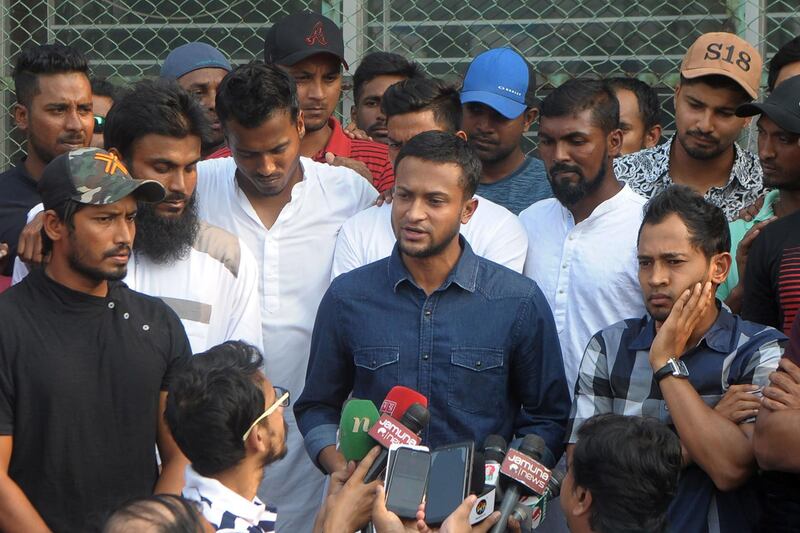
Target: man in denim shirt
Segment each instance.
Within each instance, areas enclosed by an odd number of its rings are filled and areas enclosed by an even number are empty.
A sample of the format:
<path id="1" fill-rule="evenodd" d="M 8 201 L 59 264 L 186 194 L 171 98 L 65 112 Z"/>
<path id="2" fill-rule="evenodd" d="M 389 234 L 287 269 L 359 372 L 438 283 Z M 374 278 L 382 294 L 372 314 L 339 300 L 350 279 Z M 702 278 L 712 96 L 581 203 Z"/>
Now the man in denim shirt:
<path id="1" fill-rule="evenodd" d="M 432 421 L 424 431 L 424 442 L 432 447 L 470 439 L 480 445 L 489 434 L 498 434 L 508 439 L 534 433 L 542 437 L 547 445 L 544 462 L 552 465 L 561 454 L 565 424 L 570 405 L 557 333 L 549 306 L 534 282 L 510 270 L 475 255 L 459 230 L 479 205 L 473 196 L 481 175 L 481 164 L 466 142 L 451 134 L 430 131 L 412 138 L 397 155 L 395 193 L 392 208 L 392 225 L 398 241 L 390 257 L 343 274 L 334 281 L 320 304 L 314 329 L 305 388 L 294 409 L 310 457 L 328 473 L 344 468 L 344 457 L 335 449 L 336 433 L 342 404 L 350 394 L 379 404 L 395 384 L 418 390 L 428 398 Z"/>

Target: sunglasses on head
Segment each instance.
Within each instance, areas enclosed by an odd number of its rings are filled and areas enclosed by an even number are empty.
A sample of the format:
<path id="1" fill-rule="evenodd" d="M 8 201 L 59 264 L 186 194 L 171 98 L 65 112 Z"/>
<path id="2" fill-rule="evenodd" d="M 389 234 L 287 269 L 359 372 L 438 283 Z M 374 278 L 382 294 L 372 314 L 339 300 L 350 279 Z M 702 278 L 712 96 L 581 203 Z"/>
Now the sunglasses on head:
<path id="1" fill-rule="evenodd" d="M 103 133 L 104 128 L 106 121 L 106 117 L 101 116 L 97 115 L 94 115 L 94 133 Z"/>

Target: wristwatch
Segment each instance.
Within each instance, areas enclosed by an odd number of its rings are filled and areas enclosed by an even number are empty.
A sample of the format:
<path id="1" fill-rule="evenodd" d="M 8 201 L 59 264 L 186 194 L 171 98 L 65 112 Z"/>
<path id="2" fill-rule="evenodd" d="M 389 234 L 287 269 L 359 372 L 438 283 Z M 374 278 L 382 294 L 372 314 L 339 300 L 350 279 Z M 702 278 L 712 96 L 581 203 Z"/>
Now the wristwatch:
<path id="1" fill-rule="evenodd" d="M 669 375 L 679 378 L 687 379 L 689 376 L 688 370 L 684 362 L 677 358 L 674 357 L 669 359 L 665 365 L 654 373 L 655 382 L 660 382 L 661 380 Z"/>

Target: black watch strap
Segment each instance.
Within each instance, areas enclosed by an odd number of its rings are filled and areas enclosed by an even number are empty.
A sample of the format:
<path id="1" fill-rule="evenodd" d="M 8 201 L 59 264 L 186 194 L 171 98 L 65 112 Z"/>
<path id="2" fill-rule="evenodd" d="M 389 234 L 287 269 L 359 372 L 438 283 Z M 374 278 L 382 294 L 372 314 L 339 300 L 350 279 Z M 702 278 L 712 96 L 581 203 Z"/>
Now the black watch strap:
<path id="1" fill-rule="evenodd" d="M 670 375 L 683 378 L 688 378 L 688 372 L 684 363 L 677 358 L 670 358 L 666 364 L 654 373 L 654 378 L 656 382 L 659 382 L 666 377 Z"/>

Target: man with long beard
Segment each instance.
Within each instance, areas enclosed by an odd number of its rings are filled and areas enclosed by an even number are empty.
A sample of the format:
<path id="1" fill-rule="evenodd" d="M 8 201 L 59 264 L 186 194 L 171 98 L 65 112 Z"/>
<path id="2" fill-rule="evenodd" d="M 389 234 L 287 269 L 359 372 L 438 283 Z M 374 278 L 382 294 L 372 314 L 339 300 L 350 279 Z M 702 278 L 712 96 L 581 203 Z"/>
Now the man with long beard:
<path id="1" fill-rule="evenodd" d="M 583 351 L 592 335 L 604 327 L 630 316 L 638 316 L 644 312 L 637 279 L 636 238 L 645 200 L 616 178 L 612 162 L 622 147 L 622 133 L 619 127 L 619 104 L 613 92 L 603 81 L 572 80 L 557 88 L 542 102 L 539 135 L 539 148 L 556 198 L 538 202 L 521 213 L 520 218 L 528 233 L 529 248 L 523 273 L 538 283 L 552 309 L 560 339 L 568 384 L 571 390 L 574 385 Z"/>
<path id="2" fill-rule="evenodd" d="M 178 314 L 190 340 L 193 353 L 200 352 L 228 340 L 242 340 L 262 346 L 260 304 L 258 286 L 258 268 L 251 252 L 233 234 L 198 219 L 195 191 L 197 176 L 196 164 L 201 159 L 201 142 L 207 132 L 207 120 L 202 109 L 191 96 L 174 82 L 162 80 L 157 82 L 143 81 L 117 101 L 108 115 L 105 130 L 105 141 L 109 151 L 117 155 L 137 178 L 159 181 L 167 191 L 165 199 L 157 204 L 143 204 L 139 206 L 136 220 L 137 234 L 125 282 L 133 289 L 160 298 Z M 24 265 L 18 261 L 14 277 L 16 283 L 23 275 Z"/>

